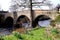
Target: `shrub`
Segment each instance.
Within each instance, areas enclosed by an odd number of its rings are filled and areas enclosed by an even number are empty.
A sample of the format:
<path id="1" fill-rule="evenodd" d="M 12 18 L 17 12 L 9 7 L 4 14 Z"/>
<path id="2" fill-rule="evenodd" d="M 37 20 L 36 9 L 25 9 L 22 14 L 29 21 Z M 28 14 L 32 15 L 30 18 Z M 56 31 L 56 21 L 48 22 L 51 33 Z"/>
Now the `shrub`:
<path id="1" fill-rule="evenodd" d="M 55 20 L 51 20 L 51 21 L 50 25 L 54 27 L 55 27 L 55 23 L 56 25 Z"/>
<path id="2" fill-rule="evenodd" d="M 4 40 L 2 35 L 1 37 L 0 35 L 0 40 Z"/>
<path id="3" fill-rule="evenodd" d="M 15 32 L 13 35 L 17 38 L 19 39 L 23 39 L 20 34 L 20 33 Z"/>
<path id="4" fill-rule="evenodd" d="M 59 34 L 60 31 L 57 29 L 52 29 L 52 33 L 55 34 Z"/>
<path id="5" fill-rule="evenodd" d="M 57 23 L 60 23 L 60 15 L 58 15 L 55 20 Z"/>
<path id="6" fill-rule="evenodd" d="M 53 37 L 57 39 L 57 38 L 60 39 L 60 31 L 57 29 L 52 29 L 51 32 Z"/>

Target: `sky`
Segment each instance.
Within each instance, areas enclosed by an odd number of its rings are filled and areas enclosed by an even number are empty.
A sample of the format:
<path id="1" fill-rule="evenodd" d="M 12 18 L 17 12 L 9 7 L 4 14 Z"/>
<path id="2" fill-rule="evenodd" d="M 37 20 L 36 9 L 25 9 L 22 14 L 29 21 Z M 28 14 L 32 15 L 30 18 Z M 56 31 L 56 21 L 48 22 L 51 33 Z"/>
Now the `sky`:
<path id="1" fill-rule="evenodd" d="M 11 0 L 0 0 L 0 5 L 2 9 L 7 11 L 8 9 L 9 11 L 9 8 Z"/>
<path id="2" fill-rule="evenodd" d="M 11 0 L 0 0 L 0 7 L 5 11 L 9 10 L 9 6 L 11 5 Z M 54 8 L 59 2 L 60 5 L 60 0 L 50 0 L 53 5 Z"/>
<path id="3" fill-rule="evenodd" d="M 60 0 L 50 0 L 53 5 L 56 6 L 58 4 L 60 4 Z"/>

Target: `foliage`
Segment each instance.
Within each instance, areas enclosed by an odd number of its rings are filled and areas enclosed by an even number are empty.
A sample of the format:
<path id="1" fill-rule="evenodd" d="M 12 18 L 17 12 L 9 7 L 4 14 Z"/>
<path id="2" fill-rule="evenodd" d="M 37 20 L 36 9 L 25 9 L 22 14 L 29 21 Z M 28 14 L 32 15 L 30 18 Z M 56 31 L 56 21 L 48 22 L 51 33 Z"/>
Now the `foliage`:
<path id="1" fill-rule="evenodd" d="M 4 36 L 4 40 L 20 40 L 13 35 L 10 35 L 5 37 Z"/>
<path id="2" fill-rule="evenodd" d="M 55 27 L 55 20 L 51 20 L 51 21 L 50 25 L 54 27 Z"/>
<path id="3" fill-rule="evenodd" d="M 58 15 L 55 20 L 57 23 L 60 23 L 60 15 Z"/>
<path id="4" fill-rule="evenodd" d="M 45 28 L 39 28 L 37 29 L 33 29 L 29 31 L 25 34 L 20 34 L 16 32 L 13 33 L 13 34 L 3 38 L 5 39 L 3 40 L 51 40 L 53 38 L 50 36 L 47 38 L 45 31 Z"/>
<path id="5" fill-rule="evenodd" d="M 59 34 L 60 32 L 58 29 L 53 29 L 50 31 L 54 34 Z"/>
<path id="6" fill-rule="evenodd" d="M 41 28 L 43 27 L 35 29 L 34 29 L 27 31 L 27 33 L 26 34 L 22 34 L 17 32 L 13 32 L 13 34 L 3 37 L 4 40 L 53 40 L 53 37 L 51 36 L 58 37 L 60 38 L 60 31 L 57 29 L 52 28 L 50 31 L 51 31 L 51 34 L 49 35 L 47 34 L 45 28 Z M 48 35 L 48 36 L 47 37 L 47 35 Z M 1 37 L 0 36 L 0 38 L 1 38 Z"/>
<path id="7" fill-rule="evenodd" d="M 52 29 L 51 32 L 52 36 L 56 39 L 59 40 L 60 38 L 60 30 L 56 29 Z"/>
<path id="8" fill-rule="evenodd" d="M 40 1 L 40 3 L 38 1 L 37 3 L 36 0 L 13 0 L 11 2 L 10 11 L 14 11 L 23 10 L 27 8 L 31 8 L 29 7 L 31 6 L 35 7 L 36 5 L 31 5 L 30 6 L 31 2 L 32 1 L 33 1 L 33 3 L 33 4 L 37 4 L 38 3 L 39 4 L 41 4 L 41 5 L 37 5 L 38 6 L 38 7 L 42 5 L 44 4 L 45 5 L 46 5 L 51 8 L 52 6 L 51 2 L 48 0 L 44 0 Z M 36 2 L 36 3 L 35 3 L 34 2 Z"/>
<path id="9" fill-rule="evenodd" d="M 4 40 L 2 36 L 0 36 L 0 40 Z"/>
<path id="10" fill-rule="evenodd" d="M 17 38 L 19 39 L 23 39 L 19 33 L 15 32 L 13 35 Z"/>
<path id="11" fill-rule="evenodd" d="M 56 8 L 58 12 L 60 8 L 60 4 L 59 3 L 56 7 Z"/>

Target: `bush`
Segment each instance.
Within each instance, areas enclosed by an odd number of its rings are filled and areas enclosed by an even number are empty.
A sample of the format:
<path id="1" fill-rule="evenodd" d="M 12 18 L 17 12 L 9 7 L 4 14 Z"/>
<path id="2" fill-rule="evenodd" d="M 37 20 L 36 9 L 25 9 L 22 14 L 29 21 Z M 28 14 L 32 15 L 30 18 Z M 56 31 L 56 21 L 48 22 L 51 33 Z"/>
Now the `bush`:
<path id="1" fill-rule="evenodd" d="M 58 15 L 55 20 L 57 23 L 60 23 L 60 15 Z"/>
<path id="2" fill-rule="evenodd" d="M 54 27 L 55 27 L 55 23 L 56 25 L 55 20 L 51 20 L 51 21 L 50 25 Z"/>
<path id="3" fill-rule="evenodd" d="M 60 39 L 60 31 L 57 29 L 52 29 L 51 32 L 53 37 L 57 39 L 57 38 Z"/>
<path id="4" fill-rule="evenodd" d="M 14 33 L 5 37 L 4 36 L 4 40 L 52 40 L 52 38 L 49 34 L 48 37 L 48 39 L 45 32 L 46 29 L 44 28 L 37 28 L 39 29 L 34 29 L 30 30 L 25 34 L 21 34 L 17 32 L 12 32 Z M 53 32 L 54 32 L 54 31 L 53 30 Z"/>
<path id="5" fill-rule="evenodd" d="M 55 34 L 59 34 L 60 32 L 58 29 L 52 29 L 52 32 L 55 36 Z"/>
<path id="6" fill-rule="evenodd" d="M 1 37 L 0 35 L 0 40 L 4 40 L 2 35 Z"/>
<path id="7" fill-rule="evenodd" d="M 19 39 L 23 39 L 19 33 L 15 32 L 13 35 L 17 38 Z"/>

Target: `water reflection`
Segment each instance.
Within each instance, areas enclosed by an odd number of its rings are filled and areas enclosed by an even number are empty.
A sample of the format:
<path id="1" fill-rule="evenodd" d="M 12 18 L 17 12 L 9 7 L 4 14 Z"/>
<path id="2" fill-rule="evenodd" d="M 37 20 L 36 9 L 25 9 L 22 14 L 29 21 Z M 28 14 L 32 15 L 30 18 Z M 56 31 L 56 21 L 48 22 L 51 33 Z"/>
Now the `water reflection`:
<path id="1" fill-rule="evenodd" d="M 29 27 L 29 23 L 23 23 L 23 25 L 26 29 L 27 28 Z"/>
<path id="2" fill-rule="evenodd" d="M 46 27 L 50 25 L 50 19 L 42 21 L 38 21 L 38 25 L 44 27 Z"/>
<path id="3" fill-rule="evenodd" d="M 11 34 L 10 30 L 9 30 L 6 28 L 0 28 L 0 36 L 5 36 Z"/>

